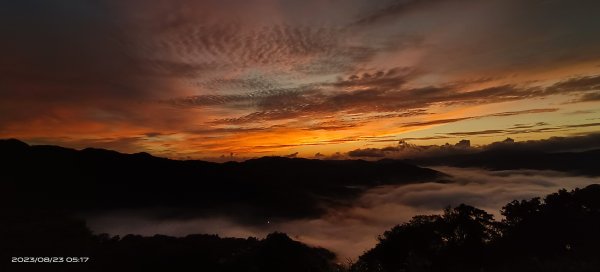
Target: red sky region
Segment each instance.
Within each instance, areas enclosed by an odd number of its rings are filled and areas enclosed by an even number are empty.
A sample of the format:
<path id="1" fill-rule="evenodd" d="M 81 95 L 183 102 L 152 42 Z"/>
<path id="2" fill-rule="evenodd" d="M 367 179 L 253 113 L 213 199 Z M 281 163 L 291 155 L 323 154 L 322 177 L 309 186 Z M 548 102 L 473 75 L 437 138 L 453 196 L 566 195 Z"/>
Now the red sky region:
<path id="1" fill-rule="evenodd" d="M 412 143 L 425 145 L 451 143 L 467 138 L 474 144 L 485 144 L 509 137 L 520 140 L 587 134 L 598 131 L 600 116 L 600 36 L 596 33 L 600 25 L 600 4 L 596 1 L 519 1 L 515 0 L 357 1 L 73 1 L 51 2 L 38 0 L 3 3 L 0 9 L 0 32 L 3 38 L 0 49 L 0 138 L 18 138 L 33 144 L 54 144 L 78 148 L 99 147 L 128 152 L 145 152 L 175 158 L 216 158 L 223 156 L 245 157 L 294 154 L 304 157 L 348 152 L 353 149 L 386 147 L 406 137 Z"/>

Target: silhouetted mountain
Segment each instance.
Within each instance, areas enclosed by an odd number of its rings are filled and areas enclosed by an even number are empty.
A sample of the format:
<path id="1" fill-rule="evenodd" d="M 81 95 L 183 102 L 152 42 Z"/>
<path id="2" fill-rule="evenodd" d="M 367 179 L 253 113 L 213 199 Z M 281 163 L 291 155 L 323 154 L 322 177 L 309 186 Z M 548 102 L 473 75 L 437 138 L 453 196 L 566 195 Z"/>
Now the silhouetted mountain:
<path id="1" fill-rule="evenodd" d="M 394 160 L 366 161 L 326 161 L 268 157 L 241 162 L 215 163 L 199 161 L 179 161 L 154 157 L 146 153 L 126 154 L 100 149 L 76 150 L 52 146 L 31 146 L 15 140 L 2 140 L 0 144 L 2 167 L 0 218 L 0 259 L 0 271 L 176 271 L 187 270 L 231 272 L 236 271 L 345 271 L 335 263 L 335 255 L 326 249 L 310 247 L 294 240 L 282 233 L 272 233 L 264 239 L 221 238 L 215 235 L 196 234 L 183 237 L 127 235 L 121 238 L 92 233 L 75 214 L 82 212 L 105 211 L 113 209 L 167 209 L 171 216 L 196 216 L 214 213 L 223 214 L 247 215 L 246 222 L 257 224 L 262 218 L 295 218 L 320 215 L 323 205 L 340 205 L 356 196 L 365 189 L 378 185 L 441 179 L 443 174 Z M 600 184 L 569 192 L 563 190 L 545 197 L 510 202 L 500 211 L 506 218 L 497 222 L 485 211 L 464 204 L 446 209 L 442 215 L 419 216 L 384 233 L 375 247 L 364 254 L 348 269 L 355 272 L 374 271 L 474 271 L 598 271 L 600 264 L 597 251 L 600 240 Z M 89 262 L 77 264 L 9 264 L 10 257 L 47 257 L 90 257 Z M 512 169 L 512 164 L 483 160 L 500 150 L 490 150 L 482 154 L 479 161 L 469 161 L 476 157 L 464 158 L 464 165 L 477 164 L 496 169 Z M 559 153 L 566 157 L 597 156 L 597 150 L 577 153 Z M 501 150 L 509 157 L 515 154 L 515 150 Z M 523 161 L 534 167 L 541 164 Z"/>
<path id="2" fill-rule="evenodd" d="M 374 186 L 385 184 L 397 184 L 437 180 L 445 175 L 436 171 L 407 164 L 401 161 L 387 160 L 372 162 L 359 160 L 337 161 L 314 160 L 294 158 L 268 157 L 240 162 L 215 163 L 203 161 L 181 161 L 155 157 L 146 153 L 124 154 L 108 150 L 87 148 L 80 151 L 56 146 L 31 146 L 16 140 L 0 140 L 0 157 L 2 161 L 2 202 L 13 207 L 36 207 L 41 206 L 73 212 L 87 212 L 117 209 L 159 209 L 164 211 L 163 216 L 196 216 L 213 214 L 230 215 L 245 222 L 258 224 L 283 218 L 296 218 L 318 216 L 323 212 L 325 206 L 340 205 L 357 196 L 363 191 Z"/>
<path id="3" fill-rule="evenodd" d="M 360 257 L 351 270 L 356 272 L 377 271 L 385 272 L 400 271 L 599 271 L 598 246 L 600 243 L 600 185 L 591 185 L 583 189 L 577 189 L 570 192 L 564 190 L 546 196 L 544 200 L 536 199 L 510 202 L 502 209 L 502 213 L 506 218 L 500 222 L 494 221 L 492 216 L 484 211 L 463 204 L 453 208 L 447 208 L 443 215 L 421 216 L 414 217 L 410 222 L 396 226 L 379 237 L 379 243 Z"/>
<path id="4" fill-rule="evenodd" d="M 484 150 L 480 152 L 469 154 L 456 154 L 444 156 L 427 158 L 421 158 L 407 161 L 421 165 L 444 165 L 462 167 L 480 167 L 495 170 L 531 169 L 542 170 L 553 170 L 593 176 L 600 176 L 600 169 L 597 165 L 600 160 L 600 149 L 580 152 L 557 152 L 551 153 L 538 150 L 519 147 L 521 146 L 512 147 L 508 145 L 503 145 Z"/>

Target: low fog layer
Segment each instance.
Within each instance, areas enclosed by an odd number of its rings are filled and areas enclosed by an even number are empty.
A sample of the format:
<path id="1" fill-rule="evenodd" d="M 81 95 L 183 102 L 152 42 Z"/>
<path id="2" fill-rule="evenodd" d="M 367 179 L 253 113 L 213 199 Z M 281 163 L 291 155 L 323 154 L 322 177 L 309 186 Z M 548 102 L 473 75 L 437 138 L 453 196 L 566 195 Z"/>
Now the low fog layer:
<path id="1" fill-rule="evenodd" d="M 154 219 L 152 210 L 146 213 L 122 211 L 114 213 L 88 216 L 88 224 L 95 232 L 122 235 L 131 233 L 144 235 L 163 234 L 181 236 L 193 233 L 209 233 L 235 237 L 246 237 L 250 236 L 263 237 L 268 233 L 275 231 L 285 232 L 295 239 L 309 244 L 325 247 L 337 253 L 340 260 L 353 259 L 375 244 L 377 235 L 397 224 L 405 222 L 414 215 L 438 213 L 448 205 L 469 204 L 482 208 L 498 217 L 500 208 L 510 201 L 543 196 L 563 188 L 572 189 L 600 182 L 600 177 L 573 176 L 554 171 L 525 170 L 493 171 L 471 168 L 440 167 L 435 169 L 452 175 L 449 183 L 426 183 L 377 187 L 367 191 L 349 207 L 332 209 L 320 218 L 279 222 L 271 222 L 269 218 L 264 218 L 264 224 L 252 226 L 237 224 L 235 218 L 215 217 L 186 220 L 160 220 Z"/>

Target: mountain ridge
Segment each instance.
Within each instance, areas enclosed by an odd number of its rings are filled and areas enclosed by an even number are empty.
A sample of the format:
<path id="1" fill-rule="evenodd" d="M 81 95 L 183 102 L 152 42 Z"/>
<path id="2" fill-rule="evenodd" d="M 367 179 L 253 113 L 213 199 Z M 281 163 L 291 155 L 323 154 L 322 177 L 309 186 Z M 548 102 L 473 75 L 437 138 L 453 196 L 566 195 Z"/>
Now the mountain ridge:
<path id="1" fill-rule="evenodd" d="M 25 206 L 45 205 L 74 212 L 104 211 L 118 209 L 168 209 L 168 214 L 186 217 L 213 215 L 242 215 L 242 221 L 251 224 L 262 224 L 266 217 L 270 220 L 298 218 L 314 218 L 324 213 L 328 207 L 346 205 L 367 189 L 382 185 L 437 181 L 447 176 L 437 171 L 412 165 L 401 161 L 389 161 L 373 162 L 361 160 L 336 161 L 296 158 L 266 157 L 239 162 L 216 163 L 198 160 L 178 160 L 156 157 L 146 153 L 125 154 L 110 150 L 90 148 L 79 150 L 48 145 L 36 146 L 13 140 L 0 140 L 0 155 L 5 179 L 0 183 L 11 190 L 5 191 L 3 199 Z"/>

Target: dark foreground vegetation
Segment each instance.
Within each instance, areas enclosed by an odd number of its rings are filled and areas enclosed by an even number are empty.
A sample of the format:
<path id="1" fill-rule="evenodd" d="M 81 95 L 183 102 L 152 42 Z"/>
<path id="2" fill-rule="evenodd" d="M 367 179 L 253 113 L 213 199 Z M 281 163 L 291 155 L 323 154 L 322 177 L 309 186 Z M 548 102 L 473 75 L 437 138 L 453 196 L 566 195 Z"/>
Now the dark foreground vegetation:
<path id="1" fill-rule="evenodd" d="M 593 271 L 600 271 L 600 185 L 591 185 L 583 189 L 579 189 L 569 192 L 563 190 L 547 196 L 543 199 L 535 198 L 530 200 L 514 201 L 504 206 L 501 212 L 506 218 L 501 221 L 494 221 L 491 215 L 482 210 L 466 205 L 446 209 L 443 215 L 416 216 L 410 222 L 396 226 L 379 237 L 379 243 L 372 249 L 363 254 L 352 267 L 351 271 Z"/>
<path id="2" fill-rule="evenodd" d="M 335 255 L 326 249 L 310 247 L 291 239 L 284 233 L 273 233 L 261 240 L 254 238 L 243 239 L 239 238 L 224 238 L 214 235 L 197 234 L 184 237 L 173 237 L 161 235 L 146 237 L 137 235 L 115 236 L 111 237 L 105 234 L 95 235 L 81 221 L 50 212 L 31 212 L 26 214 L 4 213 L 3 223 L 0 228 L 1 245 L 0 249 L 2 260 L 0 271 L 224 271 L 336 271 Z M 12 257 L 27 257 L 64 256 L 61 263 L 12 263 Z M 68 262 L 67 257 L 90 257 L 86 262 Z"/>
<path id="3" fill-rule="evenodd" d="M 416 216 L 409 222 L 395 227 L 380 236 L 378 244 L 361 256 L 354 264 L 345 267 L 336 264 L 335 255 L 326 249 L 310 247 L 295 241 L 281 233 L 274 233 L 261 240 L 257 239 L 222 238 L 212 235 L 191 235 L 180 238 L 158 235 L 151 237 L 132 235 L 114 238 L 104 234 L 94 235 L 86 227 L 84 222 L 50 211 L 3 209 L 2 223 L 0 229 L 2 266 L 15 268 L 19 271 L 355 271 L 583 271 L 600 271 L 600 185 L 591 185 L 583 189 L 577 189 L 570 192 L 563 190 L 545 197 L 511 202 L 502 209 L 505 220 L 496 221 L 485 211 L 466 205 L 446 209 L 442 215 Z M 10 263 L 10 256 L 87 256 L 91 259 L 85 263 L 66 263 L 58 264 Z"/>

